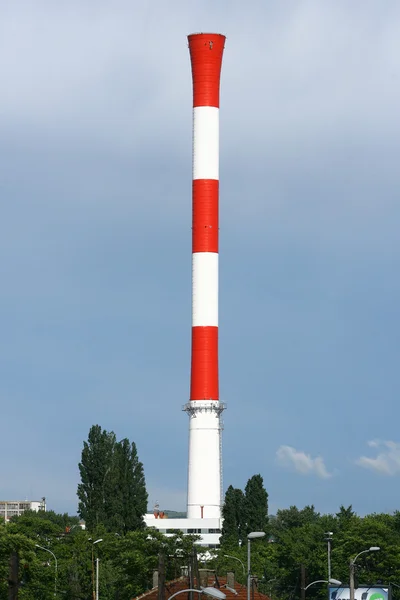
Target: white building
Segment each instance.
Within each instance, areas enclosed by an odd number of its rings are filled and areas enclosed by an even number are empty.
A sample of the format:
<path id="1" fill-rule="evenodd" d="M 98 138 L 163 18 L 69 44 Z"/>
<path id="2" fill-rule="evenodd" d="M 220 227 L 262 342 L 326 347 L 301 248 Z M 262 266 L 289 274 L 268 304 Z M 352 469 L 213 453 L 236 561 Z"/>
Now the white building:
<path id="1" fill-rule="evenodd" d="M 46 511 L 46 501 L 44 497 L 40 501 L 14 500 L 0 501 L 0 519 L 8 521 L 15 516 L 19 516 L 27 510 L 31 510 L 37 512 L 41 510 Z"/>
<path id="2" fill-rule="evenodd" d="M 146 514 L 144 519 L 147 527 L 155 527 L 160 532 L 170 537 L 180 531 L 185 534 L 192 534 L 199 535 L 202 537 L 197 544 L 211 548 L 219 546 L 219 540 L 221 533 L 221 518 L 156 518 L 155 514 Z"/>

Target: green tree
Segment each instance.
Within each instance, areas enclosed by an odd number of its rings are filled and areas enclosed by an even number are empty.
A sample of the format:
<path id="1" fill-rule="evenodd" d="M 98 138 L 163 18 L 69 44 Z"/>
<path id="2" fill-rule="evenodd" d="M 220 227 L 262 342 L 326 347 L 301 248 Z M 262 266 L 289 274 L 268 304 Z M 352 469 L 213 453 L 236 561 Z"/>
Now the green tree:
<path id="1" fill-rule="evenodd" d="M 92 530 L 102 524 L 107 531 L 123 533 L 145 527 L 143 517 L 146 511 L 148 497 L 146 489 L 143 466 L 138 457 L 136 445 L 125 438 L 117 443 L 114 432 L 103 431 L 98 424 L 90 428 L 87 442 L 84 442 L 81 461 L 79 467 L 82 482 L 78 485 L 78 492 L 79 503 L 78 512 L 85 521 L 88 529 Z"/>
<path id="2" fill-rule="evenodd" d="M 220 543 L 224 546 L 238 547 L 242 536 L 244 497 L 243 491 L 230 485 L 226 491 L 224 504 L 222 510 L 223 521 L 222 532 Z"/>
<path id="3" fill-rule="evenodd" d="M 13 516 L 8 526 L 8 531 L 11 533 L 19 533 L 31 538 L 35 538 L 38 544 L 46 543 L 47 541 L 55 538 L 64 532 L 64 526 L 57 523 L 51 518 L 46 518 L 47 513 L 43 511 L 38 512 L 34 511 L 26 511 L 19 516 Z"/>
<path id="4" fill-rule="evenodd" d="M 15 552 L 18 554 L 19 564 L 18 581 L 19 585 L 24 584 L 26 580 L 25 565 L 33 565 L 35 561 L 34 542 L 24 535 L 13 530 L 11 525 L 0 525 L 0 599 L 8 598 L 8 591 L 9 563 L 11 554 Z M 25 594 L 25 598 L 33 599 L 33 596 Z M 20 597 L 23 597 L 21 592 Z"/>
<path id="5" fill-rule="evenodd" d="M 171 537 L 167 537 L 154 529 L 131 531 L 126 536 L 116 539 L 113 565 L 119 570 L 119 600 L 131 600 L 151 588 L 153 571 L 158 568 L 158 558 L 160 553 L 164 554 L 166 569 L 166 577 L 167 581 L 181 576 L 181 567 L 188 564 L 188 558 L 192 551 L 194 541 L 200 536 L 188 536 L 178 532 Z"/>
<path id="6" fill-rule="evenodd" d="M 4 528 L 5 540 L 8 540 L 8 549 L 13 548 L 18 552 L 20 560 L 19 579 L 20 588 L 19 597 L 23 600 L 35 600 L 39 598 L 45 600 L 53 598 L 55 581 L 55 561 L 51 554 L 46 549 L 54 553 L 57 559 L 57 590 L 62 591 L 64 599 L 80 597 L 73 595 L 69 571 L 75 568 L 75 542 L 80 537 L 89 537 L 78 526 L 78 517 L 65 514 L 58 514 L 53 511 L 25 511 L 22 515 L 14 517 Z M 80 571 L 79 576 L 79 585 L 84 585 L 84 576 Z M 86 540 L 87 549 L 86 554 L 90 558 L 90 546 Z M 87 579 L 87 588 L 89 592 L 90 573 L 88 570 Z M 84 564 L 83 555 L 79 555 L 79 565 Z M 19 540 L 26 540 L 25 545 L 20 544 Z M 1 600 L 4 598 L 0 593 Z M 0 527 L 0 536 L 2 531 Z"/>
<path id="7" fill-rule="evenodd" d="M 248 481 L 245 488 L 245 493 L 243 505 L 243 517 L 241 529 L 243 534 L 246 535 L 252 531 L 261 531 L 268 532 L 268 494 L 263 485 L 263 480 L 262 475 L 258 474 L 252 476 Z"/>
<path id="8" fill-rule="evenodd" d="M 138 457 L 135 443 L 131 443 L 126 438 L 119 442 L 115 445 L 113 466 L 114 465 L 112 477 L 113 489 L 108 508 L 108 525 L 110 529 L 124 534 L 128 532 L 144 528 L 144 521 L 143 517 L 147 509 L 148 495 L 146 489 L 143 466 Z"/>
<path id="9" fill-rule="evenodd" d="M 318 523 L 320 518 L 320 514 L 316 512 L 314 507 L 312 504 L 311 506 L 307 506 L 302 509 L 298 509 L 296 506 L 292 506 L 288 509 L 278 509 L 276 516 L 272 519 L 270 519 L 270 529 L 271 533 L 274 537 L 274 539 L 279 540 L 279 536 L 286 531 L 301 527 L 307 524 Z M 330 530 L 326 524 L 327 530 Z"/>
<path id="10" fill-rule="evenodd" d="M 100 524 L 107 522 L 107 516 L 106 499 L 110 498 L 114 451 L 116 440 L 115 434 L 112 432 L 103 431 L 99 425 L 95 425 L 90 428 L 87 442 L 84 442 L 79 469 L 81 478 L 81 482 L 78 486 L 77 494 L 79 499 L 78 512 L 81 518 L 85 520 L 88 529 L 92 529 Z"/>

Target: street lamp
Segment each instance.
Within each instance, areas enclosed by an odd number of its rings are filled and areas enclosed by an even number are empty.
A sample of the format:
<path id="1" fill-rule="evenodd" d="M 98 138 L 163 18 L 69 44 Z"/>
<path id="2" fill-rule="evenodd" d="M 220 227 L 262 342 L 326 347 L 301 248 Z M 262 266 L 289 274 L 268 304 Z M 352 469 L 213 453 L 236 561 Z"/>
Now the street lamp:
<path id="1" fill-rule="evenodd" d="M 199 589 L 192 589 L 192 588 L 181 590 L 175 593 L 167 599 L 170 600 L 180 594 L 188 592 L 195 592 L 199 594 L 204 594 L 208 595 L 217 600 L 226 600 L 226 595 L 222 592 L 216 588 L 210 587 L 206 587 Z"/>
<path id="2" fill-rule="evenodd" d="M 272 598 L 272 591 L 273 585 L 272 587 L 272 582 L 277 581 L 277 578 L 273 578 L 269 579 L 266 583 L 266 585 L 270 584 L 270 589 L 269 587 L 270 591 L 270 598 Z"/>
<path id="3" fill-rule="evenodd" d="M 243 574 L 245 575 L 245 566 L 241 559 L 240 559 L 237 557 L 230 555 L 228 555 L 224 554 L 223 556 L 227 558 L 229 558 L 237 561 L 240 562 L 241 565 L 243 570 Z"/>
<path id="4" fill-rule="evenodd" d="M 355 558 L 350 560 L 350 600 L 354 600 L 354 592 L 355 584 L 354 579 L 355 567 L 355 563 L 358 557 L 363 554 L 365 553 L 379 551 L 381 547 L 375 546 L 371 546 L 371 547 L 358 553 L 355 557 Z"/>
<path id="5" fill-rule="evenodd" d="M 338 580 L 331 578 L 327 579 L 329 580 L 317 580 L 313 582 L 312 582 L 305 587 L 304 590 L 305 591 L 310 587 L 315 584 L 319 583 L 323 583 L 330 584 L 338 586 L 342 585 L 342 582 Z"/>
<path id="6" fill-rule="evenodd" d="M 252 540 L 265 537 L 266 533 L 264 532 L 251 532 L 247 535 L 248 545 L 247 553 L 248 563 L 247 586 L 247 600 L 250 600 L 250 596 L 251 574 L 251 542 Z"/>
<path id="7" fill-rule="evenodd" d="M 391 586 L 395 586 L 395 587 L 400 589 L 400 585 L 395 583 L 390 582 L 389 584 L 389 588 Z"/>
<path id="8" fill-rule="evenodd" d="M 331 576 L 331 545 L 333 533 L 329 531 L 324 534 L 327 536 L 325 539 L 327 542 L 328 563 L 328 580 L 330 580 Z"/>
<path id="9" fill-rule="evenodd" d="M 94 580 L 94 545 L 103 541 L 103 540 L 104 539 L 100 538 L 93 542 L 92 543 L 92 590 L 93 600 L 98 600 L 99 598 L 99 560 L 97 556 L 96 560 L 96 589 L 95 591 Z"/>
<path id="10" fill-rule="evenodd" d="M 55 555 L 52 551 L 47 548 L 41 546 L 37 544 L 35 544 L 35 546 L 49 553 L 54 557 L 55 563 L 55 572 L 54 591 L 54 596 L 56 596 L 57 592 L 57 578 L 58 566 L 57 559 Z"/>

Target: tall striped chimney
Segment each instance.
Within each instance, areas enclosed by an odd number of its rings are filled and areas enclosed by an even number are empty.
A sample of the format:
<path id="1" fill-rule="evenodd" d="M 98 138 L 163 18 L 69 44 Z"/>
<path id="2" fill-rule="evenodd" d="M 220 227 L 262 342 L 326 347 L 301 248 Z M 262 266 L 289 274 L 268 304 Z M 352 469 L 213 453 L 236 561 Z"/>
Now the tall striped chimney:
<path id="1" fill-rule="evenodd" d="M 220 518 L 222 493 L 221 427 L 221 413 L 226 406 L 219 401 L 218 358 L 218 274 L 219 200 L 219 99 L 220 77 L 225 36 L 218 34 L 199 33 L 188 36 L 193 82 L 193 154 L 192 219 L 192 349 L 190 401 L 183 407 L 189 416 L 189 449 L 187 518 Z"/>

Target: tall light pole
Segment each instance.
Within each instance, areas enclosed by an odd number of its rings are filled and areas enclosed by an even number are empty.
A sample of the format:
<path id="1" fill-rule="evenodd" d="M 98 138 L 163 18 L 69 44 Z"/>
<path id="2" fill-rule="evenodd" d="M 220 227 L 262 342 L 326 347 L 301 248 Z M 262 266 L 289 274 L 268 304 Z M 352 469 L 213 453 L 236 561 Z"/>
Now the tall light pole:
<path id="1" fill-rule="evenodd" d="M 264 532 L 250 532 L 247 536 L 248 544 L 247 553 L 248 563 L 247 586 L 247 600 L 250 600 L 251 572 L 251 542 L 252 540 L 265 537 L 266 533 Z"/>
<path id="2" fill-rule="evenodd" d="M 227 595 L 216 588 L 210 587 L 206 587 L 201 589 L 192 589 L 192 588 L 181 590 L 176 592 L 167 599 L 170 600 L 175 597 L 181 594 L 189 592 L 195 592 L 199 594 L 205 594 L 217 600 L 225 600 Z"/>
<path id="3" fill-rule="evenodd" d="M 271 599 L 272 597 L 272 582 L 276 581 L 277 579 L 278 578 L 273 578 L 269 580 L 266 583 L 267 586 L 269 582 L 271 584 L 269 590 L 270 590 L 269 595 Z"/>
<path id="4" fill-rule="evenodd" d="M 400 589 L 400 585 L 395 583 L 390 582 L 388 588 L 391 592 L 390 588 L 391 586 L 395 586 L 395 587 Z M 392 595 L 393 594 L 389 593 L 389 597 L 392 597 Z"/>
<path id="5" fill-rule="evenodd" d="M 98 566 L 98 558 L 96 558 L 96 589 L 95 591 L 94 572 L 94 545 L 103 541 L 102 537 L 93 542 L 92 543 L 92 592 L 93 600 L 98 600 L 98 577 L 99 573 Z"/>
<path id="6" fill-rule="evenodd" d="M 354 600 L 354 594 L 355 584 L 354 579 L 355 567 L 355 563 L 358 557 L 363 554 L 366 553 L 370 552 L 379 551 L 380 547 L 375 546 L 371 546 L 370 548 L 362 551 L 358 553 L 355 557 L 355 558 L 350 560 L 350 600 Z"/>
<path id="7" fill-rule="evenodd" d="M 244 576 L 246 574 L 245 567 L 245 566 L 242 560 L 237 557 L 230 555 L 228 555 L 224 554 L 223 556 L 227 558 L 229 558 L 237 561 L 241 564 L 243 571 Z"/>
<path id="8" fill-rule="evenodd" d="M 54 557 L 55 565 L 55 572 L 54 591 L 54 596 L 56 596 L 57 592 L 57 580 L 58 566 L 57 559 L 54 553 L 50 550 L 49 549 L 44 547 L 37 544 L 35 544 L 36 547 L 41 549 L 49 553 Z"/>
<path id="9" fill-rule="evenodd" d="M 333 584 L 331 585 L 341 586 L 342 584 L 342 582 L 338 580 L 331 578 L 327 579 L 329 580 L 317 580 L 313 582 L 312 582 L 305 587 L 304 590 L 305 591 L 310 587 L 316 584 L 320 583 Z"/>
<path id="10" fill-rule="evenodd" d="M 96 600 L 99 600 L 99 559 L 100 558 L 96 557 Z"/>
<path id="11" fill-rule="evenodd" d="M 332 579 L 331 578 L 331 542 L 332 540 L 333 532 L 326 532 L 325 535 L 326 535 L 328 559 L 328 580 Z"/>

